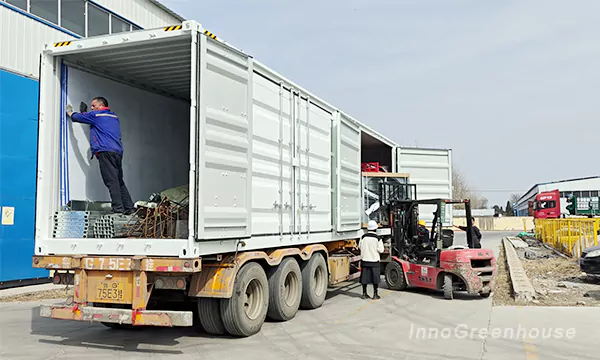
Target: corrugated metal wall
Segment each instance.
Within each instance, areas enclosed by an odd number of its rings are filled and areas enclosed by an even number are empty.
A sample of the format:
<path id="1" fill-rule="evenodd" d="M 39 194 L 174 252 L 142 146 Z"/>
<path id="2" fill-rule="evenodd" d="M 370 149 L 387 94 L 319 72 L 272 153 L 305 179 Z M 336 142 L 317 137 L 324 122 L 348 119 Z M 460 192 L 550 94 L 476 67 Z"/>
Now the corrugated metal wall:
<path id="1" fill-rule="evenodd" d="M 44 44 L 72 39 L 73 37 L 61 31 L 4 6 L 0 6 L 0 67 L 24 75 L 38 78 L 39 57 Z M 148 0 L 135 0 L 131 1 L 117 0 L 99 0 L 95 2 L 122 17 L 144 28 L 154 28 L 181 22 L 176 17 L 167 13 Z"/>
<path id="2" fill-rule="evenodd" d="M 6 7 L 0 5 L 0 67 L 15 72 L 36 78 L 38 78 L 39 64 L 39 57 L 45 43 L 48 43 L 72 39 L 73 37 L 40 22 L 36 21 Z"/>
<path id="3" fill-rule="evenodd" d="M 432 149 L 410 148 L 399 147 L 397 150 L 397 171 L 401 173 L 410 173 L 410 184 L 417 184 L 417 199 L 446 198 L 452 198 L 452 167 L 451 150 L 441 149 Z M 430 223 L 433 219 L 433 214 L 436 206 L 420 205 L 420 218 Z M 447 206 L 444 225 L 451 225 L 452 219 L 452 206 Z"/>
<path id="4" fill-rule="evenodd" d="M 159 27 L 171 24 L 176 24 L 182 21 L 161 9 L 149 0 L 94 0 L 94 2 L 106 8 L 146 29 Z"/>

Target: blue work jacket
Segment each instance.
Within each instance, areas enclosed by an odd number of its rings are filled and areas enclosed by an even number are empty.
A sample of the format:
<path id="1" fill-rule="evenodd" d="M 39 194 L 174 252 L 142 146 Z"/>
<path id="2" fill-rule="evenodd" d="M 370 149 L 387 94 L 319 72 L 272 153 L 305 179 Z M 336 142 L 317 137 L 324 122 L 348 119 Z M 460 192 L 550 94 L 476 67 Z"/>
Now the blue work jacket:
<path id="1" fill-rule="evenodd" d="M 71 117 L 73 122 L 83 123 L 91 126 L 90 131 L 90 143 L 92 156 L 100 152 L 113 152 L 123 155 L 123 146 L 121 140 L 121 136 L 120 123 L 117 115 L 108 108 L 82 113 L 73 113 Z"/>

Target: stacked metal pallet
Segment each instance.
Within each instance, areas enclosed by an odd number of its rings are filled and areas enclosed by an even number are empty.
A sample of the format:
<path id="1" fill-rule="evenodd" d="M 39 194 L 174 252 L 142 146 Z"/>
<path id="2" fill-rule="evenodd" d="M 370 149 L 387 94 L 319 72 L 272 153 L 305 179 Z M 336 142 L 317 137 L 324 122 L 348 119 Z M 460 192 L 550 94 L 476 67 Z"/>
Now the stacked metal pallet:
<path id="1" fill-rule="evenodd" d="M 123 215 L 112 214 L 108 215 L 101 216 L 94 224 L 93 231 L 95 238 L 111 238 L 122 237 L 126 236 L 132 224 L 136 222 L 132 220 L 132 215 Z"/>
<path id="2" fill-rule="evenodd" d="M 53 238 L 89 238 L 93 237 L 93 228 L 95 223 L 101 216 L 103 212 L 79 211 L 59 211 L 54 214 L 54 221 Z"/>

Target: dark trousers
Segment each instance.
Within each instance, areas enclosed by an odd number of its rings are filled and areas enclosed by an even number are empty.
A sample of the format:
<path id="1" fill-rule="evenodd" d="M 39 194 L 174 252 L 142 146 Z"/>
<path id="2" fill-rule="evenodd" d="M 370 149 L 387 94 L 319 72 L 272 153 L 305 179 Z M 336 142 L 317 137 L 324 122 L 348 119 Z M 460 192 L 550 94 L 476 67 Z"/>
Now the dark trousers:
<path id="1" fill-rule="evenodd" d="M 112 211 L 120 213 L 134 210 L 134 205 L 123 179 L 122 161 L 122 157 L 120 154 L 112 152 L 101 152 L 96 155 L 98 157 L 101 175 L 105 185 L 108 189 L 111 197 L 112 207 Z"/>
<path id="2" fill-rule="evenodd" d="M 370 284 L 377 285 L 380 283 L 381 272 L 380 271 L 380 262 L 371 262 L 361 261 L 361 269 L 360 282 L 362 285 L 366 285 Z"/>

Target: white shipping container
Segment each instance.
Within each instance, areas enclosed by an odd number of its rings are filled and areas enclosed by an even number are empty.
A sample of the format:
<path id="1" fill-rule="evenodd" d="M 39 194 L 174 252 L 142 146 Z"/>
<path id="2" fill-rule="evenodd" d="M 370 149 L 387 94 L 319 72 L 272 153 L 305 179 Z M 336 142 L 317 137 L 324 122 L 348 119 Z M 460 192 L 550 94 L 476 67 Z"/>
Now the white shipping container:
<path id="1" fill-rule="evenodd" d="M 397 172 L 410 174 L 410 183 L 416 185 L 417 191 L 417 199 L 431 199 L 435 198 L 452 199 L 452 152 L 448 149 L 434 149 L 420 148 L 398 147 L 396 153 Z M 431 224 L 434 217 L 435 205 L 420 205 L 419 210 L 420 218 Z M 447 204 L 443 226 L 451 226 L 453 217 L 453 207 Z"/>
<path id="2" fill-rule="evenodd" d="M 47 44 L 41 62 L 40 115 L 35 255 L 63 255 L 176 256 L 187 258 L 238 251 L 263 249 L 357 238 L 362 234 L 361 221 L 363 215 L 361 173 L 362 149 L 368 147 L 371 161 L 379 161 L 392 169 L 396 168 L 395 144 L 251 57 L 214 37 L 194 21 L 186 21 L 179 26 L 88 38 L 64 44 Z M 189 237 L 185 239 L 61 239 L 52 237 L 53 215 L 69 200 L 109 200 L 96 163 L 89 151 L 89 128 L 66 119 L 64 107 L 71 103 L 76 109 L 81 101 L 89 102 L 94 96 L 105 96 L 121 121 L 125 151 L 123 161 L 125 180 L 134 200 L 145 200 L 150 194 L 169 188 L 189 184 Z M 374 154 L 383 153 L 380 161 Z"/>
<path id="3" fill-rule="evenodd" d="M 42 56 L 40 108 L 40 126 L 36 236 L 36 254 L 57 254 L 140 255 L 194 257 L 209 254 L 278 247 L 353 238 L 361 233 L 360 164 L 361 131 L 359 123 L 231 46 L 206 36 L 198 23 L 190 21 L 175 30 L 158 29 L 78 40 L 68 44 L 48 45 Z M 109 107 L 119 115 L 123 131 L 125 180 L 135 200 L 144 200 L 153 192 L 190 183 L 189 239 L 60 239 L 52 237 L 53 214 L 69 200 L 108 200 L 95 160 L 90 160 L 88 126 L 68 122 L 63 114 L 66 104 L 77 105 L 96 96 L 106 96 L 109 101 Z M 68 139 L 61 139 L 62 132 L 68 133 Z"/>

